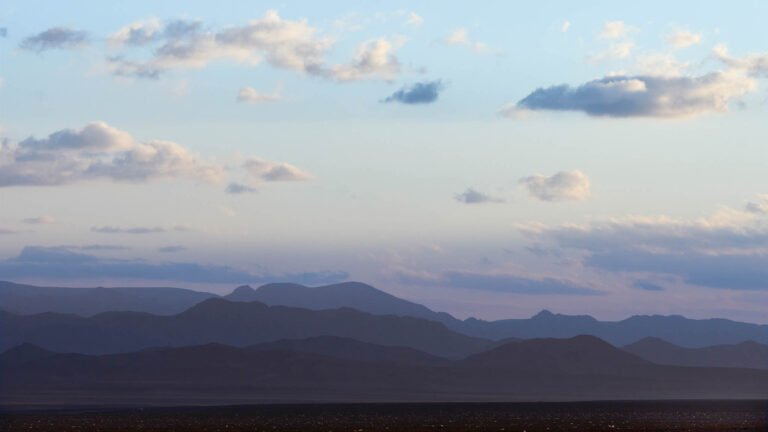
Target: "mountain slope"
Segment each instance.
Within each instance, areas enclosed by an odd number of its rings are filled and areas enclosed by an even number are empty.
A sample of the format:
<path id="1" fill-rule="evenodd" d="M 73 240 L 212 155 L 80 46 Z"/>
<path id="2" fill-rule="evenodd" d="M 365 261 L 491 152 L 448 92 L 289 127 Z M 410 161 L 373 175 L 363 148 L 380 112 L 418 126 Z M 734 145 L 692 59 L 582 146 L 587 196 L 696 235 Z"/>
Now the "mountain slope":
<path id="1" fill-rule="evenodd" d="M 258 302 L 245 303 L 228 301 L 223 299 L 208 299 L 177 315 L 161 316 L 135 312 L 109 312 L 86 318 L 76 316 L 50 313 L 24 316 L 0 312 L 0 350 L 26 342 L 59 352 L 73 352 L 100 354 L 134 351 L 152 347 L 197 345 L 214 342 L 238 346 L 244 346 L 283 339 L 297 339 L 321 336 L 338 336 L 381 345 L 410 347 L 441 357 L 461 357 L 480 351 L 491 342 L 453 332 L 440 323 L 409 317 L 371 315 L 348 308 L 317 311 L 279 306 L 270 307 Z"/>
<path id="2" fill-rule="evenodd" d="M 749 341 L 733 345 L 720 345 L 698 348 L 686 348 L 678 346 L 657 338 L 645 338 L 635 343 L 626 346 L 622 349 L 640 357 L 659 364 L 686 366 L 750 368 L 759 369 L 768 369 L 768 345 L 759 344 L 755 342 Z"/>

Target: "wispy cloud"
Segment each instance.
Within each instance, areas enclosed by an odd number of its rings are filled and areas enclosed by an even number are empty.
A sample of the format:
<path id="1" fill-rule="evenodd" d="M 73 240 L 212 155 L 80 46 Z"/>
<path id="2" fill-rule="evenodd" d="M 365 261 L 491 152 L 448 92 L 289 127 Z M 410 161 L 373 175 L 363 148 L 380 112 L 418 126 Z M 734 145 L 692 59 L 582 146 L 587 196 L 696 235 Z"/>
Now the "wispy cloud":
<path id="1" fill-rule="evenodd" d="M 56 220 L 52 216 L 44 215 L 43 216 L 33 217 L 23 219 L 22 222 L 26 224 L 37 225 L 50 225 L 56 223 Z"/>
<path id="2" fill-rule="evenodd" d="M 446 45 L 455 46 L 459 46 L 467 48 L 478 54 L 483 54 L 488 53 L 489 49 L 486 43 L 474 40 L 470 38 L 468 30 L 466 28 L 460 27 L 455 30 L 443 39 L 443 41 Z"/>
<path id="3" fill-rule="evenodd" d="M 61 49 L 73 49 L 82 47 L 88 44 L 89 37 L 87 32 L 80 30 L 76 30 L 65 27 L 54 27 L 32 36 L 23 39 L 19 45 L 20 49 L 41 53 L 48 50 Z"/>

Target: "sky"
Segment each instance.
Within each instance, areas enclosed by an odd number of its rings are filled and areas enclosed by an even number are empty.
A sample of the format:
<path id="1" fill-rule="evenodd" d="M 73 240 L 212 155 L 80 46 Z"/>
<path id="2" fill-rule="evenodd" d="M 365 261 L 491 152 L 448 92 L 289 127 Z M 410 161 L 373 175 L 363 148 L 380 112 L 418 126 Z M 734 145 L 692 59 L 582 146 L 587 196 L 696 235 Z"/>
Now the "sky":
<path id="1" fill-rule="evenodd" d="M 565 2 L 450 4 L 443 2 L 245 2 L 135 1 L 122 4 L 9 0 L 0 5 L 0 279 L 57 286 L 175 286 L 225 293 L 242 284 L 290 281 L 314 286 L 349 280 L 364 281 L 390 293 L 458 316 L 491 319 L 531 316 L 542 309 L 618 320 L 634 314 L 679 314 L 696 318 L 721 317 L 768 324 L 768 130 L 764 119 L 768 111 L 768 50 L 763 35 L 768 2 L 741 1 L 726 7 L 720 2 Z"/>

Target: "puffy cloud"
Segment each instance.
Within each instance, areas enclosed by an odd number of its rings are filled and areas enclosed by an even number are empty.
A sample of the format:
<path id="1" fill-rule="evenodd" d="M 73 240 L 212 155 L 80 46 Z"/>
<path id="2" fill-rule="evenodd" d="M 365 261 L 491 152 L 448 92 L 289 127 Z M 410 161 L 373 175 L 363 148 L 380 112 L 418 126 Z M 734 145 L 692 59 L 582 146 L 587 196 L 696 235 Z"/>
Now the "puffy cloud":
<path id="1" fill-rule="evenodd" d="M 254 193 L 258 191 L 258 189 L 254 187 L 245 184 L 233 182 L 228 185 L 225 191 L 230 194 L 237 194 Z"/>
<path id="2" fill-rule="evenodd" d="M 577 169 L 572 171 L 562 171 L 550 176 L 546 176 L 538 174 L 521 179 L 520 182 L 528 191 L 531 196 L 540 200 L 545 201 L 584 200 L 589 196 L 590 190 L 590 182 L 587 176 Z"/>
<path id="3" fill-rule="evenodd" d="M 705 75 L 693 77 L 651 76 L 611 76 L 588 82 L 577 87 L 562 85 L 538 89 L 515 104 L 504 107 L 500 110 L 501 115 L 514 116 L 520 111 L 531 110 L 581 111 L 592 116 L 617 117 L 654 117 L 671 118 L 688 117 L 710 112 L 720 112 L 727 111 L 729 103 L 756 89 L 756 82 L 742 74 L 732 71 L 709 73 Z"/>
<path id="4" fill-rule="evenodd" d="M 126 228 L 111 226 L 100 226 L 96 227 L 92 227 L 90 232 L 109 234 L 146 234 L 163 233 L 167 231 L 165 228 L 159 227 L 132 227 Z"/>
<path id="5" fill-rule="evenodd" d="M 503 200 L 484 193 L 478 191 L 472 188 L 467 188 L 464 192 L 455 194 L 454 197 L 456 201 L 468 204 L 495 203 L 503 202 Z"/>
<path id="6" fill-rule="evenodd" d="M 156 18 L 151 18 L 146 20 L 134 22 L 122 28 L 110 36 L 108 40 L 111 45 L 118 47 L 125 45 L 143 46 L 157 41 L 162 35 L 163 26 L 160 20 Z"/>
<path id="7" fill-rule="evenodd" d="M 383 100 L 381 101 L 385 103 L 397 102 L 407 104 L 427 104 L 435 102 L 438 99 L 439 93 L 445 88 L 440 80 L 435 81 L 427 81 L 404 87 Z"/>
<path id="8" fill-rule="evenodd" d="M 57 221 L 52 216 L 44 215 L 43 216 L 33 217 L 23 219 L 23 223 L 27 224 L 36 225 L 48 225 L 53 224 Z"/>
<path id="9" fill-rule="evenodd" d="M 89 36 L 87 32 L 63 27 L 54 27 L 32 36 L 23 39 L 19 45 L 21 49 L 39 53 L 53 49 L 72 49 L 81 47 L 87 45 Z"/>
<path id="10" fill-rule="evenodd" d="M 293 165 L 282 162 L 274 162 L 252 157 L 247 160 L 242 166 L 252 178 L 258 180 L 262 180 L 268 182 L 286 182 L 305 181 L 310 179 L 311 175 L 305 172 Z"/>
<path id="11" fill-rule="evenodd" d="M 443 42 L 448 45 L 465 47 L 479 54 L 485 53 L 488 51 L 488 47 L 485 43 L 473 40 L 469 36 L 469 34 L 466 28 L 457 28 L 450 34 L 444 38 Z"/>
<path id="12" fill-rule="evenodd" d="M 446 271 L 438 273 L 412 271 L 408 270 L 400 270 L 395 273 L 395 277 L 402 283 L 427 286 L 450 287 L 471 290 L 489 291 L 503 293 L 529 295 L 577 295 L 581 296 L 602 295 L 601 291 L 579 285 L 566 280 L 551 278 L 531 278 L 505 273 L 482 273 L 458 271 Z"/>
<path id="13" fill-rule="evenodd" d="M 317 285 L 340 282 L 348 279 L 349 275 L 342 271 L 328 271 L 274 274 L 268 273 L 254 273 L 226 266 L 209 265 L 183 262 L 161 262 L 155 263 L 137 259 L 123 260 L 102 258 L 73 251 L 65 247 L 43 247 L 29 246 L 24 248 L 18 256 L 0 262 L 0 279 L 39 278 L 61 280 L 71 279 L 80 281 L 91 278 L 101 278 L 208 283 L 222 283 L 241 284 L 274 282 L 281 281 Z"/>
<path id="14" fill-rule="evenodd" d="M 568 32 L 571 26 L 571 22 L 568 20 L 566 20 L 562 23 L 560 31 L 564 33 Z"/>
<path id="15" fill-rule="evenodd" d="M 258 91 L 251 87 L 244 87 L 239 90 L 237 97 L 237 102 L 243 102 L 253 104 L 276 101 L 280 99 L 280 95 L 279 88 L 270 93 L 262 93 Z"/>
<path id="16" fill-rule="evenodd" d="M 94 122 L 80 129 L 64 129 L 39 139 L 31 137 L 15 145 L 3 142 L 0 154 L 0 186 L 43 185 L 59 185 L 89 180 L 106 179 L 117 181 L 145 181 L 157 178 L 179 178 L 186 177 L 208 182 L 222 181 L 223 169 L 216 165 L 205 162 L 182 146 L 169 141 L 155 140 L 144 142 L 137 142 L 127 133 L 102 122 Z"/>
<path id="17" fill-rule="evenodd" d="M 608 21 L 604 23 L 603 28 L 601 32 L 598 37 L 601 39 L 618 39 L 626 37 L 629 33 L 637 30 L 633 27 L 628 25 L 623 21 L 618 20 L 616 21 Z"/>
<path id="18" fill-rule="evenodd" d="M 164 24 L 154 19 L 131 24 L 121 29 L 110 37 L 113 46 L 134 45 L 154 45 L 153 55 L 148 60 L 140 61 L 127 58 L 122 54 L 107 58 L 108 67 L 114 75 L 152 79 L 158 77 L 167 70 L 179 68 L 186 69 L 202 68 L 217 60 L 228 60 L 255 65 L 263 60 L 275 67 L 302 72 L 311 75 L 343 81 L 351 81 L 363 79 L 394 79 L 401 69 L 395 54 L 397 45 L 383 38 L 360 44 L 355 57 L 349 64 L 327 66 L 325 58 L 335 41 L 331 38 L 323 36 L 305 20 L 284 20 L 275 10 L 269 10 L 262 18 L 249 21 L 246 25 L 228 27 L 217 31 L 207 28 L 200 21 L 180 20 L 171 21 Z"/>
<path id="19" fill-rule="evenodd" d="M 748 202 L 745 207 L 746 211 L 751 213 L 764 215 L 768 214 L 768 194 L 762 194 L 758 195 L 755 201 Z"/>
<path id="20" fill-rule="evenodd" d="M 350 63 L 339 65 L 335 65 L 326 72 L 321 70 L 321 74 L 330 76 L 339 81 L 354 81 L 364 79 L 382 79 L 388 81 L 394 80 L 400 71 L 400 64 L 395 53 L 401 43 L 400 41 L 392 42 L 386 39 L 381 38 L 361 43 L 357 47 L 355 55 Z"/>
<path id="21" fill-rule="evenodd" d="M 696 45 L 700 43 L 702 39 L 702 35 L 690 32 L 690 31 L 681 29 L 667 35 L 665 38 L 666 43 L 672 47 L 676 49 L 681 49 Z"/>

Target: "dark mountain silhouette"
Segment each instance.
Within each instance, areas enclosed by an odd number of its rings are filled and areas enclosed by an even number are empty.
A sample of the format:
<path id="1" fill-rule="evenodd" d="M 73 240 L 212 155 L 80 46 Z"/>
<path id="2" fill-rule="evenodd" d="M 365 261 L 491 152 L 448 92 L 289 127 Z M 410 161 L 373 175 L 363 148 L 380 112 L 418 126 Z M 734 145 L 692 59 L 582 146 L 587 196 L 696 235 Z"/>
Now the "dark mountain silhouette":
<path id="1" fill-rule="evenodd" d="M 161 316 L 135 312 L 108 312 L 89 317 L 51 313 L 32 315 L 17 315 L 0 311 L 0 351 L 25 342 L 32 343 L 53 351 L 103 354 L 135 351 L 151 347 L 196 345 L 214 342 L 237 346 L 244 346 L 283 339 L 297 339 L 321 336 L 339 336 L 382 345 L 411 347 L 440 357 L 459 358 L 479 351 L 490 345 L 490 341 L 459 334 L 436 322 L 415 318 L 390 315 L 378 316 L 347 308 L 317 311 L 279 306 L 268 306 L 258 302 L 232 302 L 222 299 L 208 299 L 177 315 Z"/>
<path id="2" fill-rule="evenodd" d="M 312 288 L 288 283 L 267 284 L 256 289 L 246 286 L 239 287 L 224 298 L 239 302 L 257 301 L 274 306 L 287 306 L 316 310 L 350 308 L 376 315 L 394 315 L 420 318 L 441 323 L 455 332 L 474 337 L 502 341 L 509 339 L 554 338 L 566 338 L 584 334 L 594 335 L 618 346 L 630 344 L 647 337 L 661 338 L 681 347 L 702 347 L 727 344 L 737 344 L 749 340 L 768 345 L 768 326 L 721 319 L 694 320 L 678 316 L 635 316 L 619 321 L 600 321 L 590 316 L 555 314 L 545 310 L 528 319 L 510 319 L 487 321 L 472 318 L 462 321 L 446 313 L 432 311 L 427 307 L 398 298 L 368 285 L 356 281 Z M 0 309 L 22 314 L 49 312 L 72 313 L 85 316 L 111 311 L 132 311 L 163 315 L 177 314 L 202 301 L 217 295 L 175 288 L 48 288 L 0 282 Z"/>
<path id="3" fill-rule="evenodd" d="M 217 297 L 215 294 L 184 289 L 164 287 L 158 288 L 101 288 L 77 288 L 43 287 L 0 281 L 0 308 L 7 311 L 22 314 L 34 314 L 48 312 L 70 313 L 85 316 L 89 316 L 108 311 L 134 311 L 165 315 L 177 314 L 208 298 Z"/>
<path id="4" fill-rule="evenodd" d="M 697 320 L 675 315 L 671 316 L 654 315 L 650 316 L 634 316 L 621 321 L 599 321 L 590 316 L 576 316 L 556 314 L 545 310 L 529 319 L 510 319 L 494 321 L 485 321 L 474 319 L 465 320 L 460 328 L 451 327 L 465 334 L 492 339 L 511 337 L 523 339 L 540 338 L 567 338 L 583 334 L 596 336 L 614 345 L 621 346 L 636 342 L 646 337 L 657 337 L 678 345 L 688 347 L 701 347 L 724 344 L 734 344 L 749 340 L 768 344 L 768 325 L 762 325 L 738 322 L 724 319 L 711 319 Z"/>
<path id="5" fill-rule="evenodd" d="M 699 348 L 686 348 L 678 346 L 657 338 L 645 338 L 635 343 L 623 347 L 624 350 L 643 358 L 659 364 L 687 366 L 720 367 L 752 368 L 759 369 L 768 369 L 768 345 L 759 344 L 752 341 L 748 341 L 732 345 L 721 345 Z"/>
<path id="6" fill-rule="evenodd" d="M 257 351 L 278 351 L 320 354 L 340 359 L 361 361 L 410 364 L 417 365 L 436 365 L 445 364 L 447 360 L 412 348 L 393 346 L 385 346 L 362 342 L 351 339 L 332 336 L 323 336 L 307 339 L 287 339 L 255 345 L 247 349 Z"/>
<path id="7" fill-rule="evenodd" d="M 107 355 L 55 354 L 13 363 L 6 360 L 15 350 L 0 355 L 0 403 L 7 407 L 32 401 L 39 405 L 87 405 L 148 404 L 157 405 L 245 403 L 291 401 L 477 401 L 696 398 L 768 398 L 768 371 L 749 369 L 680 367 L 657 365 L 620 350 L 596 338 L 584 336 L 563 340 L 551 339 L 514 342 L 468 358 L 434 365 L 377 360 L 370 361 L 296 350 L 295 346 L 326 345 L 322 350 L 333 352 L 326 347 L 344 345 L 332 340 L 299 341 L 287 349 L 280 344 L 241 348 L 216 344 Z M 396 351 L 401 348 L 379 347 L 375 349 Z"/>
<path id="8" fill-rule="evenodd" d="M 620 350 L 600 339 L 593 336 L 582 335 L 567 339 L 534 339 L 526 341 L 509 343 L 487 351 L 470 356 L 463 361 L 464 365 L 474 368 L 505 369 L 543 373 L 607 373 L 620 374 L 650 366 L 652 363 L 634 355 Z"/>
<path id="9" fill-rule="evenodd" d="M 433 311 L 425 306 L 396 297 L 366 284 L 358 282 L 345 282 L 319 287 L 308 287 L 301 285 L 289 283 L 277 283 L 267 284 L 255 289 L 248 286 L 240 286 L 224 298 L 233 301 L 257 301 L 270 305 L 290 306 L 316 310 L 333 309 L 347 307 L 378 315 L 391 315 L 408 316 L 426 319 L 443 323 L 447 325 L 458 325 L 462 322 L 446 313 Z"/>

